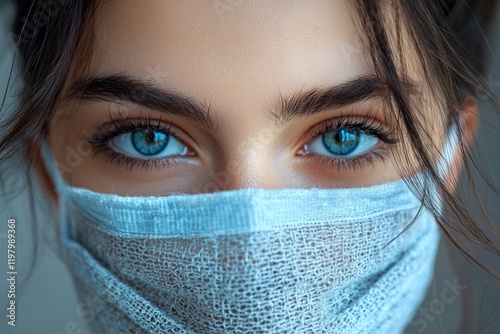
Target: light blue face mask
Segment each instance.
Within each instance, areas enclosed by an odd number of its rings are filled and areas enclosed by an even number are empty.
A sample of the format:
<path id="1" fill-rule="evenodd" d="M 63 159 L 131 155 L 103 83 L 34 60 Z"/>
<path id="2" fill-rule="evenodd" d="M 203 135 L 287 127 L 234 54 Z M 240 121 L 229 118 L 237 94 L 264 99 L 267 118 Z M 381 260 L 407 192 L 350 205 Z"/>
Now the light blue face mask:
<path id="1" fill-rule="evenodd" d="M 80 297 L 87 307 L 86 316 L 97 333 L 390 333 L 401 333 L 408 324 L 420 304 L 431 281 L 439 237 L 438 228 L 426 210 L 422 211 L 412 226 L 399 235 L 416 216 L 422 204 L 402 180 L 364 188 L 336 189 L 243 189 L 204 194 L 174 195 L 163 197 L 127 197 L 93 192 L 85 189 L 71 187 L 64 183 L 47 148 L 43 145 L 44 160 L 58 187 L 61 230 L 61 250 L 74 278 Z M 446 147 L 443 154 L 450 155 L 453 151 Z"/>

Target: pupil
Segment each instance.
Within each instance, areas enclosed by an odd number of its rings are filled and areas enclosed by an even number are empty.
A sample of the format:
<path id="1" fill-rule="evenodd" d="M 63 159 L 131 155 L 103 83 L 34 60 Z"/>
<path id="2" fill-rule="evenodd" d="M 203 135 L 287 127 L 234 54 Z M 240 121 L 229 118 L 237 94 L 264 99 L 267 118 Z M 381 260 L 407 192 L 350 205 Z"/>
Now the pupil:
<path id="1" fill-rule="evenodd" d="M 155 142 L 155 134 L 151 132 L 150 132 L 145 136 L 147 136 L 147 140 L 150 144 L 151 143 Z"/>
<path id="2" fill-rule="evenodd" d="M 132 132 L 131 140 L 134 147 L 137 151 L 144 155 L 150 156 L 155 155 L 161 152 L 165 148 L 168 143 L 169 135 L 164 133 L 148 129 L 144 129 L 146 130 L 141 130 Z"/>
<path id="3" fill-rule="evenodd" d="M 345 131 L 343 130 L 339 131 L 338 131 L 335 137 L 336 140 L 336 144 L 342 144 L 342 142 L 346 141 L 347 137 Z"/>

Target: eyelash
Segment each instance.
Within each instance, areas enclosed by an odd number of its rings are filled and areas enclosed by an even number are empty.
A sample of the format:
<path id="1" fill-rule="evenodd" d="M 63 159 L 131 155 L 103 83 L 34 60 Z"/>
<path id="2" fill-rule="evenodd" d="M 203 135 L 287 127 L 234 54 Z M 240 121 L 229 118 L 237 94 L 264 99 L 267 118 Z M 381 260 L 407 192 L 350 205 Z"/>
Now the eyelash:
<path id="1" fill-rule="evenodd" d="M 386 144 L 386 147 L 381 147 L 368 153 L 365 153 L 358 156 L 347 158 L 331 157 L 320 155 L 312 155 L 312 158 L 328 168 L 335 168 L 338 172 L 359 170 L 366 167 L 366 165 L 373 165 L 375 160 L 385 161 L 388 147 L 399 142 L 394 136 L 393 132 L 385 128 L 371 119 L 367 119 L 347 116 L 346 117 L 330 120 L 323 123 L 319 130 L 312 129 L 308 135 L 313 139 L 338 128 L 342 128 L 361 131 L 368 135 L 374 136 Z"/>
<path id="2" fill-rule="evenodd" d="M 159 168 L 170 165 L 177 162 L 178 157 L 174 156 L 161 158 L 143 159 L 128 156 L 112 149 L 108 143 L 111 139 L 119 135 L 134 131 L 145 129 L 153 130 L 162 132 L 181 140 L 176 136 L 176 131 L 172 129 L 173 123 L 168 123 L 166 127 L 161 119 L 155 121 L 148 117 L 140 117 L 135 119 L 131 119 L 124 117 L 101 124 L 92 135 L 84 137 L 93 146 L 93 156 L 100 153 L 106 154 L 108 162 L 113 163 L 120 167 L 123 166 L 128 170 L 140 169 L 141 170 L 147 170 Z M 368 135 L 375 136 L 387 145 L 397 144 L 398 140 L 394 138 L 393 133 L 382 126 L 369 119 L 356 118 L 348 116 L 324 122 L 318 130 L 313 129 L 309 132 L 309 136 L 314 139 L 332 130 L 339 128 L 343 128 L 361 131 Z M 350 158 L 334 158 L 322 155 L 312 154 L 312 158 L 328 168 L 336 168 L 338 172 L 354 170 L 363 168 L 368 164 L 373 165 L 375 158 L 384 161 L 387 149 L 386 147 L 381 147 L 371 152 Z"/>
<path id="3" fill-rule="evenodd" d="M 111 148 L 108 143 L 113 137 L 130 132 L 146 129 L 162 132 L 181 140 L 176 136 L 176 131 L 172 129 L 173 123 L 168 123 L 168 126 L 165 126 L 161 119 L 155 121 L 148 117 L 140 117 L 136 119 L 131 119 L 123 117 L 100 125 L 92 135 L 85 138 L 93 147 L 93 156 L 100 153 L 106 154 L 108 162 L 117 164 L 120 167 L 125 166 L 126 170 L 133 170 L 138 168 L 141 170 L 148 170 L 167 166 L 177 162 L 176 156 L 169 157 L 146 159 L 142 159 L 129 156 L 116 151 Z"/>

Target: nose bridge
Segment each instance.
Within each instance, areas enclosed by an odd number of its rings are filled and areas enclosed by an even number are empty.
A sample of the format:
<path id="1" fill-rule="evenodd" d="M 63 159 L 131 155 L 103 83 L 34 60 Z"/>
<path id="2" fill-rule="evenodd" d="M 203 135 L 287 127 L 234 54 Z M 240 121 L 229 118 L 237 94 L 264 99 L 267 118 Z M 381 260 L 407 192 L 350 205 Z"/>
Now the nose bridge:
<path id="1" fill-rule="evenodd" d="M 269 177 L 269 167 L 272 163 L 267 157 L 267 151 L 253 147 L 247 147 L 239 154 L 232 154 L 222 162 L 218 164 L 218 170 L 214 172 L 210 172 L 210 178 L 215 181 L 219 190 L 232 190 L 244 188 L 272 188 L 273 186 Z"/>
<path id="2" fill-rule="evenodd" d="M 277 139 L 276 132 L 268 127 L 262 127 L 256 131 L 246 131 L 237 135 L 232 135 L 232 144 L 225 147 L 220 159 L 214 164 L 215 168 L 210 173 L 211 180 L 216 183 L 218 190 L 231 190 L 245 188 L 272 188 L 277 186 L 271 177 L 272 170 L 278 166 L 277 162 L 280 152 L 277 152 L 274 144 Z"/>

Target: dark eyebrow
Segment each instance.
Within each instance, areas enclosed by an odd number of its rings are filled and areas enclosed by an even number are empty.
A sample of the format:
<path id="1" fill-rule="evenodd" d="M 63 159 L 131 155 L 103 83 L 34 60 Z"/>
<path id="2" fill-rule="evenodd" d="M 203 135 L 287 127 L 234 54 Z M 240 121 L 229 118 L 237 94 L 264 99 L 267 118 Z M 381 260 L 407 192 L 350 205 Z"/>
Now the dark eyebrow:
<path id="1" fill-rule="evenodd" d="M 152 83 L 135 79 L 125 75 L 117 74 L 108 76 L 96 77 L 92 77 L 76 81 L 67 92 L 64 98 L 77 98 L 85 100 L 110 101 L 125 101 L 154 110 L 160 111 L 192 119 L 202 124 L 208 128 L 213 128 L 214 121 L 210 113 L 210 105 L 205 105 L 198 102 L 191 98 L 175 92 L 168 91 L 158 88 Z"/>
<path id="2" fill-rule="evenodd" d="M 214 120 L 210 112 L 210 107 L 182 94 L 157 88 L 154 84 L 129 77 L 125 75 L 119 74 L 99 77 L 92 77 L 76 81 L 68 91 L 64 98 L 77 98 L 87 100 L 110 101 L 127 101 L 147 108 L 181 116 L 195 120 L 208 128 L 213 128 Z M 315 114 L 328 109 L 337 108 L 358 102 L 376 96 L 381 97 L 386 94 L 385 86 L 374 76 L 362 76 L 335 86 L 315 88 L 310 90 L 297 92 L 289 97 L 280 96 L 275 109 L 270 111 L 273 119 L 277 125 L 282 125 L 295 118 Z"/>
<path id="3" fill-rule="evenodd" d="M 300 91 L 290 96 L 286 97 L 280 95 L 280 98 L 274 111 L 271 111 L 276 124 L 282 125 L 295 118 L 305 116 L 316 114 L 324 110 L 343 107 L 352 104 L 374 97 L 382 97 L 386 96 L 387 92 L 386 86 L 378 79 L 374 76 L 362 76 L 335 86 L 315 88 L 305 91 Z"/>

